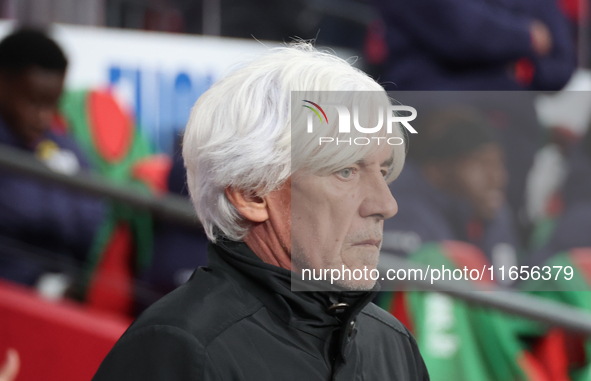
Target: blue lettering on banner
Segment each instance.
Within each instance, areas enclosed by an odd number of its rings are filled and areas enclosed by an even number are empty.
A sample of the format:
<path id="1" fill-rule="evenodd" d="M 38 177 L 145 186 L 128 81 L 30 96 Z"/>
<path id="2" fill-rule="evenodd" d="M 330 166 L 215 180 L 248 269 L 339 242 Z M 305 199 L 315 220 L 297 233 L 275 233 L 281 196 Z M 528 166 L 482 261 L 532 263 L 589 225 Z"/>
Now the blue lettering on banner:
<path id="1" fill-rule="evenodd" d="M 176 72 L 164 72 L 157 70 L 149 70 L 113 65 L 109 68 L 109 87 L 121 90 L 127 101 L 131 105 L 138 127 L 156 150 L 165 153 L 172 154 L 175 139 L 184 129 L 189 117 L 191 109 L 196 100 L 213 84 L 214 79 L 211 73 L 201 74 L 182 71 Z"/>

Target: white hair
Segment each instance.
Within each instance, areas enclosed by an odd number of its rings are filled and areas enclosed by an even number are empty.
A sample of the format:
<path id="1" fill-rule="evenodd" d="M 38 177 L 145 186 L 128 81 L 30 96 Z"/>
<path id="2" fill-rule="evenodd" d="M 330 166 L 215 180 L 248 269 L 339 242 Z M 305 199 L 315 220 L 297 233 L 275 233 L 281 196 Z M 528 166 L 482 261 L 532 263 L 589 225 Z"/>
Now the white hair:
<path id="1" fill-rule="evenodd" d="M 292 107 L 291 91 L 316 92 L 371 92 L 379 102 L 389 103 L 386 93 L 378 83 L 346 61 L 330 53 L 317 51 L 310 43 L 299 42 L 286 47 L 277 48 L 216 83 L 198 99 L 192 110 L 183 139 L 183 154 L 187 175 L 188 188 L 197 214 L 209 239 L 214 242 L 220 234 L 234 240 L 242 240 L 248 232 L 251 223 L 242 217 L 225 195 L 225 188 L 232 187 L 261 198 L 281 187 L 296 170 L 305 168 L 317 173 L 328 173 L 364 157 L 371 150 L 370 146 L 355 146 L 347 150 L 336 148 L 318 149 L 304 142 L 316 139 L 318 134 L 294 134 L 292 143 L 291 122 L 300 116 L 289 117 Z M 393 179 L 398 175 L 404 163 L 405 145 L 392 149 L 394 162 L 388 178 Z M 329 135 L 324 131 L 324 136 L 337 136 L 335 123 Z M 397 124 L 393 136 L 403 136 Z M 363 102 L 358 99 L 349 99 L 340 103 Z M 292 144 L 297 154 L 292 155 Z M 323 100 L 335 98 L 330 95 Z M 297 110 L 303 109 L 299 102 Z M 355 130 L 350 135 L 355 138 Z"/>

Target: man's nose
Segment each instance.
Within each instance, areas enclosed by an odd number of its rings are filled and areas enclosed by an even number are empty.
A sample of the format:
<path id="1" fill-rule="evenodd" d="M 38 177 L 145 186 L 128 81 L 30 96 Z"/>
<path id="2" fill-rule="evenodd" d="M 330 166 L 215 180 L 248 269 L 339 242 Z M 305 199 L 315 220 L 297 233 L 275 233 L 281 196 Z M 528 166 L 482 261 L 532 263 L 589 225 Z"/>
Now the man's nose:
<path id="1" fill-rule="evenodd" d="M 397 214 L 398 210 L 398 205 L 389 188 L 385 180 L 381 175 L 380 177 L 369 183 L 365 199 L 360 210 L 362 217 L 368 217 L 375 216 L 382 220 L 390 218 Z"/>

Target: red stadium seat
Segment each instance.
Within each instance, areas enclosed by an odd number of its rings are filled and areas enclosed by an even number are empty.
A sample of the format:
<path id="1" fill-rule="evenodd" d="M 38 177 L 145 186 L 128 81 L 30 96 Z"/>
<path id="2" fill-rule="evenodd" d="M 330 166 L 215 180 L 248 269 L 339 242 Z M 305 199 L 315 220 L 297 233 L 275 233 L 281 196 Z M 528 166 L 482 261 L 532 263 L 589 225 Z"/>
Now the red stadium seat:
<path id="1" fill-rule="evenodd" d="M 16 381 L 49 381 L 90 380 L 103 359 L 117 340 L 130 324 L 130 320 L 103 314 L 88 310 L 73 302 L 67 301 L 52 302 L 42 298 L 33 290 L 4 281 L 0 281 L 0 358 L 4 358 L 7 348 L 15 348 L 19 353 L 21 361 L 21 368 Z"/>

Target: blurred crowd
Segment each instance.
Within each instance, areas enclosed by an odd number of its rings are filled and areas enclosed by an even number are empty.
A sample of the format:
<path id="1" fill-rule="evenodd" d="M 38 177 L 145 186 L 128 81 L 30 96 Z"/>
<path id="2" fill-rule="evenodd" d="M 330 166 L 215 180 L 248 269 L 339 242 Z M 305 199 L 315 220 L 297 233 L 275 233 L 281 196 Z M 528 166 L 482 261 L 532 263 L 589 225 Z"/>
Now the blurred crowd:
<path id="1" fill-rule="evenodd" d="M 399 205 L 399 214 L 385 222 L 383 251 L 411 259 L 427 245 L 458 241 L 472 245 L 474 255 L 495 266 L 540 266 L 591 247 L 591 131 L 579 136 L 563 126 L 542 126 L 535 106 L 541 92 L 561 91 L 584 58 L 580 54 L 585 31 L 577 27 L 584 16 L 574 0 L 376 0 L 372 3 L 346 1 L 342 9 L 369 9 L 371 17 L 340 17 L 333 1 L 319 3 L 275 2 L 223 3 L 229 16 L 222 24 L 222 35 L 288 41 L 290 37 L 316 38 L 318 44 L 352 49 L 361 55 L 360 65 L 393 93 L 394 101 L 415 106 L 419 112 L 415 127 L 420 133 L 409 137 L 407 164 L 390 188 Z M 195 268 L 206 264 L 206 237 L 199 229 L 173 224 L 123 204 L 69 190 L 52 183 L 2 170 L 0 181 L 0 278 L 36 287 L 47 294 L 68 297 L 104 311 L 133 316 L 188 279 Z M 63 89 L 68 60 L 59 46 L 41 30 L 21 27 L 0 43 L 0 144 L 29 153 L 55 171 L 66 174 L 97 173 L 115 183 L 157 196 L 172 194 L 188 199 L 179 135 L 172 158 L 156 153 L 110 93 L 100 90 L 71 92 Z M 186 6 L 174 15 L 176 32 L 200 32 L 202 25 L 186 21 L 201 10 Z M 545 173 L 540 153 L 550 147 L 563 165 L 557 173 Z M 382 298 L 382 305 L 397 313 L 395 296 Z M 591 273 L 585 262 L 570 257 L 581 273 Z M 506 278 L 503 287 L 520 287 Z M 572 360 L 567 371 L 583 366 Z M 556 181 L 540 181 L 545 176 L 552 176 Z M 542 198 L 534 207 L 529 200 Z M 551 369 L 548 374 L 560 374 L 561 370 Z"/>

